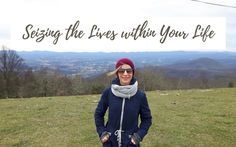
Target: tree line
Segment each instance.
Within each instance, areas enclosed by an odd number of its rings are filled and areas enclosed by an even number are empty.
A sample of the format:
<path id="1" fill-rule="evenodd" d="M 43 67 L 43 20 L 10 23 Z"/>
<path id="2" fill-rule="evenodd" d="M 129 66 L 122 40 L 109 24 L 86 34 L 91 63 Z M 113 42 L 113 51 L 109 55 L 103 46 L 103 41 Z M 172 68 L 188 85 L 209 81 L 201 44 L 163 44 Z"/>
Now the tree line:
<path id="1" fill-rule="evenodd" d="M 10 50 L 3 46 L 0 52 L 0 98 L 24 98 L 37 97 L 60 96 L 74 95 L 89 94 L 99 94 L 107 87 L 111 84 L 111 80 L 115 77 L 108 77 L 105 73 L 101 75 L 94 78 L 84 78 L 78 75 L 74 76 L 69 76 L 64 74 L 58 70 L 54 70 L 49 68 L 43 68 L 43 67 L 38 70 L 34 70 L 26 65 L 23 59 L 18 55 L 16 51 Z M 165 72 L 165 69 L 154 67 L 146 67 L 139 69 L 134 73 L 139 82 L 139 88 L 146 91 L 155 90 L 185 89 L 194 88 L 201 88 L 224 87 L 234 87 L 236 77 L 234 76 L 223 77 L 215 79 L 209 79 L 206 77 L 204 72 L 197 78 L 181 77 L 168 77 Z"/>
<path id="2" fill-rule="evenodd" d="M 106 84 L 101 84 L 100 82 L 96 82 L 92 79 L 86 79 L 78 75 L 76 76 L 69 76 L 64 74 L 58 70 L 54 70 L 49 68 L 45 68 L 43 67 L 38 70 L 34 70 L 26 65 L 23 59 L 18 55 L 16 51 L 10 50 L 3 46 L 0 52 L 0 98 L 21 98 L 36 97 L 59 96 L 73 95 L 88 94 L 92 94 L 101 92 L 101 90 L 105 88 Z M 109 77 L 106 81 L 102 80 L 104 82 L 109 81 Z"/>

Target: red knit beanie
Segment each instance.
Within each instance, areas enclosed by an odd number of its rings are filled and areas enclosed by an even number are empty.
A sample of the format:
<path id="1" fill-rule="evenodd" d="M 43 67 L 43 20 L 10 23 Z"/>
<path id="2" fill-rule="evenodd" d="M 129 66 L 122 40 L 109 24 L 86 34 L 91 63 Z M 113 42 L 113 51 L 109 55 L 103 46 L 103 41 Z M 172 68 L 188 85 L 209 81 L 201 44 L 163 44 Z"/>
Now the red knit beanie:
<path id="1" fill-rule="evenodd" d="M 134 73 L 135 68 L 133 63 L 130 59 L 126 58 L 122 58 L 118 60 L 116 64 L 116 69 L 120 67 L 121 65 L 128 64 L 133 70 Z"/>

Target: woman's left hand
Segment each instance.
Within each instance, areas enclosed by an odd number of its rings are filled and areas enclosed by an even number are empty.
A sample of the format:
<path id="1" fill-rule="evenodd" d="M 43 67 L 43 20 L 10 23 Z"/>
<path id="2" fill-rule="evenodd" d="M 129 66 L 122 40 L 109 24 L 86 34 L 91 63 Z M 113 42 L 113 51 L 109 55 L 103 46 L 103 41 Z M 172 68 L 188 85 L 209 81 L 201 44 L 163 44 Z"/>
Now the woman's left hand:
<path id="1" fill-rule="evenodd" d="M 136 144 L 133 138 L 131 138 L 131 143 L 135 145 Z"/>
<path id="2" fill-rule="evenodd" d="M 135 145 L 139 144 L 141 140 L 140 136 L 136 133 L 134 133 L 131 137 L 131 143 Z"/>

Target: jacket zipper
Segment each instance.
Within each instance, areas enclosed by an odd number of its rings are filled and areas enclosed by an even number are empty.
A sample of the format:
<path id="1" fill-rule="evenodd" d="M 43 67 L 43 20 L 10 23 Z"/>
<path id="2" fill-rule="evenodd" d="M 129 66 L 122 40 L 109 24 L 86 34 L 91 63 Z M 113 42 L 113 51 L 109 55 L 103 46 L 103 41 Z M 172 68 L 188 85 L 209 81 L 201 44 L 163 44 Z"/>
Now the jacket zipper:
<path id="1" fill-rule="evenodd" d="M 116 137 L 117 135 L 118 146 L 121 147 L 121 133 L 124 132 L 122 129 L 123 118 L 124 110 L 125 102 L 125 98 L 123 98 L 122 103 L 122 107 L 120 121 L 120 126 L 119 130 L 116 130 L 115 133 Z"/>

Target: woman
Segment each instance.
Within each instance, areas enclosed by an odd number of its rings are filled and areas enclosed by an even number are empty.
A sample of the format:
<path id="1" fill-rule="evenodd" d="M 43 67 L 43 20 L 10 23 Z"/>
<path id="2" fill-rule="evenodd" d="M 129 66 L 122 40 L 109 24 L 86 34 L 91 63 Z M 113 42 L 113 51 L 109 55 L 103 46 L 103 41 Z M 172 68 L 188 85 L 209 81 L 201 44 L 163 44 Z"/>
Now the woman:
<path id="1" fill-rule="evenodd" d="M 115 72 L 117 77 L 112 81 L 111 87 L 105 89 L 103 93 L 95 111 L 95 122 L 97 131 L 101 141 L 104 147 L 118 147 L 141 146 L 139 144 L 147 133 L 150 126 L 152 122 L 152 118 L 145 93 L 139 90 L 138 89 L 138 83 L 134 76 L 135 70 L 133 62 L 127 58 L 123 58 L 118 60 L 116 64 L 116 68 Z M 108 120 L 105 126 L 104 124 L 104 116 L 107 110 L 108 108 Z M 139 115 L 142 122 L 138 125 Z"/>

